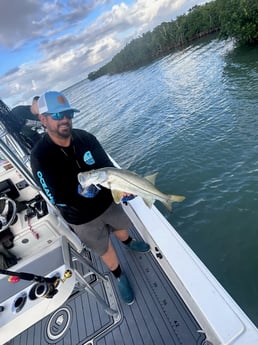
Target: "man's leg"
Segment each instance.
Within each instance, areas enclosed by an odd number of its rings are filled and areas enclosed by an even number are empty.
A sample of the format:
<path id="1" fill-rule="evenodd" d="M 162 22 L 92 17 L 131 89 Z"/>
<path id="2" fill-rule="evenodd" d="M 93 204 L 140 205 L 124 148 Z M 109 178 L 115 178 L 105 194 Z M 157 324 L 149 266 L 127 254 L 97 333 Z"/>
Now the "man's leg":
<path id="1" fill-rule="evenodd" d="M 146 242 L 133 239 L 129 236 L 128 231 L 124 229 L 129 229 L 133 227 L 133 225 L 131 221 L 125 212 L 120 204 L 118 205 L 113 203 L 109 208 L 105 214 L 105 223 L 110 225 L 110 226 L 114 231 L 115 236 L 129 249 L 139 252 L 146 252 L 150 250 L 150 246 Z"/>
<path id="2" fill-rule="evenodd" d="M 108 268 L 111 270 L 115 277 L 116 277 L 119 291 L 122 298 L 127 304 L 132 304 L 134 301 L 134 294 L 129 282 L 125 274 L 121 270 L 118 259 L 117 255 L 112 244 L 110 240 L 109 241 L 108 249 L 101 257 L 101 258 Z"/>
<path id="3" fill-rule="evenodd" d="M 118 268 L 119 263 L 118 258 L 115 251 L 113 246 L 110 240 L 109 241 L 108 249 L 101 257 L 102 259 L 108 268 L 112 271 L 113 271 Z"/>
<path id="4" fill-rule="evenodd" d="M 121 241 L 123 242 L 127 240 L 128 240 L 129 236 L 128 231 L 126 230 L 122 230 L 124 229 L 120 230 L 114 231 L 115 236 Z"/>
<path id="5" fill-rule="evenodd" d="M 114 232 L 115 236 L 121 241 L 130 249 L 134 251 L 141 252 L 147 252 L 151 249 L 150 248 L 149 244 L 143 241 L 138 241 L 130 237 L 127 230 L 117 230 L 115 231 Z"/>

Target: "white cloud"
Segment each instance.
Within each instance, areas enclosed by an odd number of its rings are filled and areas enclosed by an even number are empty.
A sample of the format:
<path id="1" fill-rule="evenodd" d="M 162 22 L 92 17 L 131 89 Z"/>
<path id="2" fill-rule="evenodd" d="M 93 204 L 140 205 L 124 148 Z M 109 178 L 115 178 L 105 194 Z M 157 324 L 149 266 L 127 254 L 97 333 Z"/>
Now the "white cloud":
<path id="1" fill-rule="evenodd" d="M 28 0 L 0 0 L 0 7 L 0 44 L 15 47 L 19 46 L 21 50 L 16 49 L 18 54 L 32 45 L 34 50 L 33 60 L 30 61 L 30 52 L 28 52 L 28 61 L 10 71 L 0 78 L 1 92 L 1 97 L 11 106 L 24 101 L 30 101 L 36 92 L 41 93 L 47 89 L 63 89 L 78 81 L 87 77 L 88 73 L 98 68 L 110 60 L 116 53 L 122 49 L 127 42 L 147 31 L 151 30 L 163 21 L 169 21 L 201 1 L 195 0 L 137 0 L 130 6 L 124 2 L 103 0 L 96 1 L 74 0 L 64 1 L 58 0 L 54 1 Z M 103 9 L 106 2 L 112 5 L 110 10 L 100 14 L 93 23 L 88 24 L 88 16 L 98 12 L 93 12 L 99 6 L 98 10 Z M 18 5 L 19 16 L 15 16 L 15 21 L 13 21 L 13 11 L 10 11 L 10 3 Z M 5 5 L 5 13 L 1 10 Z M 5 34 L 9 34 L 8 41 Z"/>

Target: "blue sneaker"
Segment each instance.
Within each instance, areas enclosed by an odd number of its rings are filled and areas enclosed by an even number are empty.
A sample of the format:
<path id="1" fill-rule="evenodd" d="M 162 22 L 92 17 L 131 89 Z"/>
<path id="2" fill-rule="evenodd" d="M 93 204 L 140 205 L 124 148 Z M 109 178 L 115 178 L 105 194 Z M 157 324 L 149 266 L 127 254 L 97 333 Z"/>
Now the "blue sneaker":
<path id="1" fill-rule="evenodd" d="M 118 279 L 117 277 L 118 287 L 118 289 L 123 300 L 123 301 L 129 305 L 131 305 L 134 301 L 134 294 L 129 282 L 126 275 L 123 272 Z"/>
<path id="2" fill-rule="evenodd" d="M 127 247 L 133 251 L 140 252 L 147 252 L 151 249 L 150 248 L 149 244 L 143 241 L 138 241 L 133 239 L 127 246 Z"/>

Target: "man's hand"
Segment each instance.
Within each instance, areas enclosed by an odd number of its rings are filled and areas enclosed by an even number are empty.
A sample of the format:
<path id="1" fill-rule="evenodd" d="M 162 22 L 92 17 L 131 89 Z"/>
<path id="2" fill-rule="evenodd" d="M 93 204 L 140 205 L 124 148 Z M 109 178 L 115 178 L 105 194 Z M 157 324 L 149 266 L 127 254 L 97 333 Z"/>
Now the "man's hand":
<path id="1" fill-rule="evenodd" d="M 96 196 L 100 190 L 101 189 L 94 185 L 91 185 L 83 189 L 81 185 L 79 183 L 78 188 L 78 194 L 79 194 L 84 197 L 87 198 L 92 198 Z"/>
<path id="2" fill-rule="evenodd" d="M 124 193 L 124 195 L 121 200 L 123 203 L 127 204 L 127 202 L 135 198 L 135 195 L 127 193 Z"/>

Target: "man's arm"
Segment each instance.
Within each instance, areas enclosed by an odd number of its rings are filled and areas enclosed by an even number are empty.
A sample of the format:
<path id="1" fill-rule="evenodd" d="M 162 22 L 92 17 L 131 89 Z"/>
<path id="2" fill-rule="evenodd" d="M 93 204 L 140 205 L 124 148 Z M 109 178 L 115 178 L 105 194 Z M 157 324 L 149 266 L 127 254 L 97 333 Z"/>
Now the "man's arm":
<path id="1" fill-rule="evenodd" d="M 45 165 L 41 163 L 39 159 L 33 154 L 31 154 L 30 161 L 33 174 L 38 184 L 42 189 L 52 204 L 56 203 L 55 197 L 55 193 L 54 188 L 50 185 L 54 185 L 55 184 L 51 184 L 51 176 L 49 175 Z"/>

